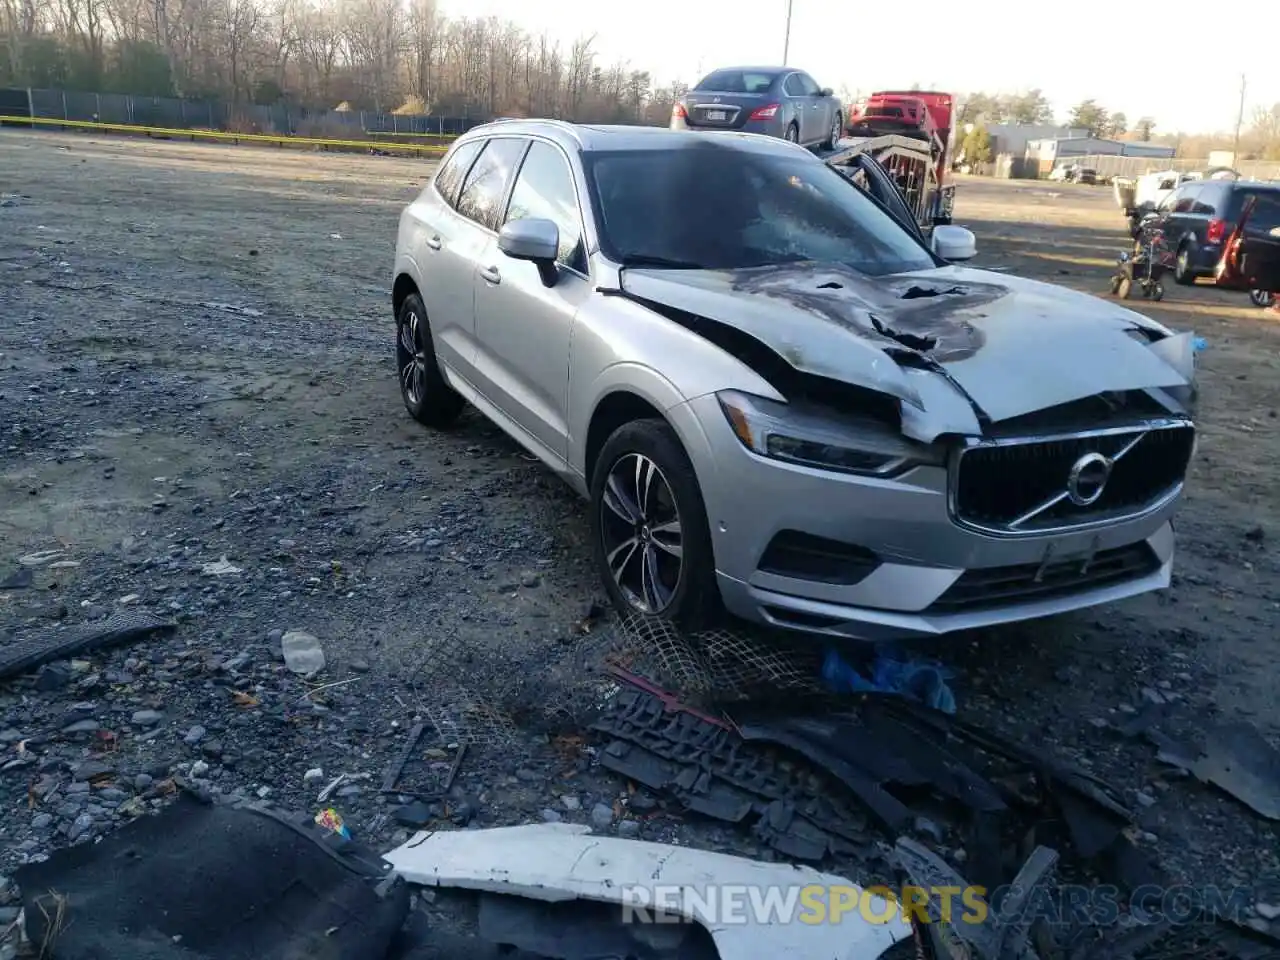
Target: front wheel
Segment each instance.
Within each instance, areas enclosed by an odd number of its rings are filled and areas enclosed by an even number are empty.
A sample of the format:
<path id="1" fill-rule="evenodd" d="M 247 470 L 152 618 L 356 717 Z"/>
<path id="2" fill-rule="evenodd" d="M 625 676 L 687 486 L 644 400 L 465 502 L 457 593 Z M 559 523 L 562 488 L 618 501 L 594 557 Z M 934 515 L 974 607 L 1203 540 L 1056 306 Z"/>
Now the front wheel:
<path id="1" fill-rule="evenodd" d="M 1252 303 L 1256 306 L 1263 308 L 1269 307 L 1275 305 L 1275 296 L 1272 292 L 1260 290 L 1251 290 L 1249 296 Z"/>
<path id="2" fill-rule="evenodd" d="M 631 422 L 617 429 L 604 444 L 593 470 L 590 500 L 592 541 L 599 573 L 612 602 L 623 614 L 657 616 L 691 632 L 705 628 L 720 618 L 723 610 L 717 586 L 709 526 L 705 507 L 694 470 L 676 434 L 666 422 L 652 419 Z"/>
<path id="3" fill-rule="evenodd" d="M 405 407 L 416 420 L 428 426 L 442 427 L 453 423 L 462 412 L 465 402 L 461 396 L 449 386 L 440 370 L 425 309 L 420 297 L 415 293 L 406 297 L 397 314 L 396 359 L 400 391 Z"/>
<path id="4" fill-rule="evenodd" d="M 1131 298 L 1133 284 L 1130 277 L 1124 275 L 1120 280 L 1115 294 L 1121 299 L 1127 300 Z"/>
<path id="5" fill-rule="evenodd" d="M 832 150 L 841 137 L 842 125 L 842 120 L 840 115 L 837 111 L 834 116 L 832 126 L 827 139 L 822 143 L 822 148 L 826 150 Z"/>

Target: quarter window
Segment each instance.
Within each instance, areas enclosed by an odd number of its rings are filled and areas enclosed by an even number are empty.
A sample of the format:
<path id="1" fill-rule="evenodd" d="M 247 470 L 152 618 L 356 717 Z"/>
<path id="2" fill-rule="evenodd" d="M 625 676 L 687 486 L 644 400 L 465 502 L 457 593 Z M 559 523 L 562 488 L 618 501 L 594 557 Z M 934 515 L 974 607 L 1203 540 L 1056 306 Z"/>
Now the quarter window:
<path id="1" fill-rule="evenodd" d="M 483 226 L 496 231 L 500 225 L 503 199 L 512 176 L 527 145 L 527 140 L 508 137 L 490 139 L 467 175 L 458 198 L 457 209 L 459 213 Z"/>
<path id="2" fill-rule="evenodd" d="M 568 165 L 559 150 L 544 142 L 534 141 L 528 151 L 513 188 L 505 222 L 531 218 L 546 219 L 556 223 L 559 233 L 559 251 L 558 262 L 582 273 L 586 273 L 585 252 L 583 248 L 581 221 L 575 187 Z"/>
<path id="3" fill-rule="evenodd" d="M 437 172 L 434 181 L 436 188 L 451 207 L 455 205 L 461 184 L 471 165 L 485 143 L 481 140 L 473 140 L 458 146 Z"/>

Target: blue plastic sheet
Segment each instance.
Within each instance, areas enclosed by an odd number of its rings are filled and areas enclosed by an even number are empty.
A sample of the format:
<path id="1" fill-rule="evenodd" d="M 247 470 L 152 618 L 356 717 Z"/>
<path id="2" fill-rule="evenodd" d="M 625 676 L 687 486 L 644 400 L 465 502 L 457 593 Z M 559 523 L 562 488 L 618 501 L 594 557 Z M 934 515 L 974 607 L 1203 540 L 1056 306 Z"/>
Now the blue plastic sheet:
<path id="1" fill-rule="evenodd" d="M 954 675 L 939 663 L 910 659 L 904 659 L 889 651 L 879 650 L 870 666 L 869 678 L 848 662 L 833 648 L 826 653 L 821 675 L 829 688 L 836 692 L 876 692 L 900 694 L 919 701 L 932 708 L 950 714 L 956 713 L 956 700 L 946 681 Z"/>

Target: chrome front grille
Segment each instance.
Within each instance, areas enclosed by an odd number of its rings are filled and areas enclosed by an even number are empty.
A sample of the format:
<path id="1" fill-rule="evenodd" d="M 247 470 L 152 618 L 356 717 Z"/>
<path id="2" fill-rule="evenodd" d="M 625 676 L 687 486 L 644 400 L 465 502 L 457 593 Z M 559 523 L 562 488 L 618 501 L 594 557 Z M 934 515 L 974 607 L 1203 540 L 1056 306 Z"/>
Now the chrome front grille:
<path id="1" fill-rule="evenodd" d="M 1195 430 L 1189 421 L 1175 420 L 1050 437 L 982 440 L 960 449 L 952 460 L 950 502 L 954 521 L 973 529 L 1004 536 L 1029 535 L 1107 524 L 1139 516 L 1168 502 L 1181 490 L 1194 446 Z"/>

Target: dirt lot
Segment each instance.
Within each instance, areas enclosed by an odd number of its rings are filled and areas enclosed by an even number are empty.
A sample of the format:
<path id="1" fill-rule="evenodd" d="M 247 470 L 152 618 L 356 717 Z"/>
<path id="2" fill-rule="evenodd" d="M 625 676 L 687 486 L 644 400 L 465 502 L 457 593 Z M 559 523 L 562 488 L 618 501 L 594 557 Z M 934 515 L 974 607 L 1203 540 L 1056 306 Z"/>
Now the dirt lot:
<path id="1" fill-rule="evenodd" d="M 79 794 L 32 801 L 30 783 L 80 760 L 95 737 L 115 745 L 119 801 L 179 770 L 213 787 L 315 808 L 317 791 L 337 773 L 362 774 L 338 789 L 338 804 L 361 836 L 390 839 L 398 828 L 375 788 L 410 724 L 439 705 L 433 681 L 499 682 L 528 712 L 487 728 L 509 745 L 509 768 L 465 766 L 448 817 L 494 823 L 550 818 L 611 820 L 620 785 L 592 771 L 588 755 L 556 738 L 543 670 L 568 670 L 583 639 L 576 627 L 599 593 L 586 560 L 584 511 L 556 481 L 475 414 L 449 435 L 424 432 L 402 412 L 393 370 L 389 277 L 398 211 L 430 177 L 428 162 L 0 131 L 0 579 L 36 551 L 61 550 L 26 589 L 0 591 L 0 628 L 25 636 L 61 620 L 81 622 L 121 604 L 158 611 L 180 622 L 175 637 L 77 663 L 64 686 L 42 693 L 27 683 L 0 685 L 0 736 L 9 758 L 25 738 L 45 751 L 39 764 L 0 773 L 6 842 L 0 866 L 105 830 L 122 815 Z M 1272 737 L 1280 735 L 1274 640 L 1280 617 L 1280 500 L 1275 494 L 1280 323 L 1237 296 L 1170 286 L 1168 300 L 1148 311 L 1163 322 L 1204 336 L 1200 452 L 1178 529 L 1180 554 L 1173 591 L 1079 616 L 950 643 L 935 652 L 953 665 L 962 711 L 1080 760 L 1129 791 L 1143 815 L 1144 838 L 1177 874 L 1228 882 L 1279 881 L 1276 831 L 1220 793 L 1170 777 L 1146 746 L 1119 738 L 1108 727 L 1155 697 L 1174 700 L 1173 731 L 1192 736 L 1209 717 L 1246 718 Z M 956 217 L 979 234 L 979 263 L 1100 293 L 1124 237 L 1108 189 L 963 180 Z M 319 637 L 330 663 L 323 679 L 349 682 L 313 696 L 278 666 L 279 632 L 294 628 Z M 734 833 L 657 817 L 626 831 L 754 851 Z M 203 565 L 225 557 L 239 573 L 205 574 Z M 225 661 L 243 655 L 237 680 L 226 680 Z"/>

